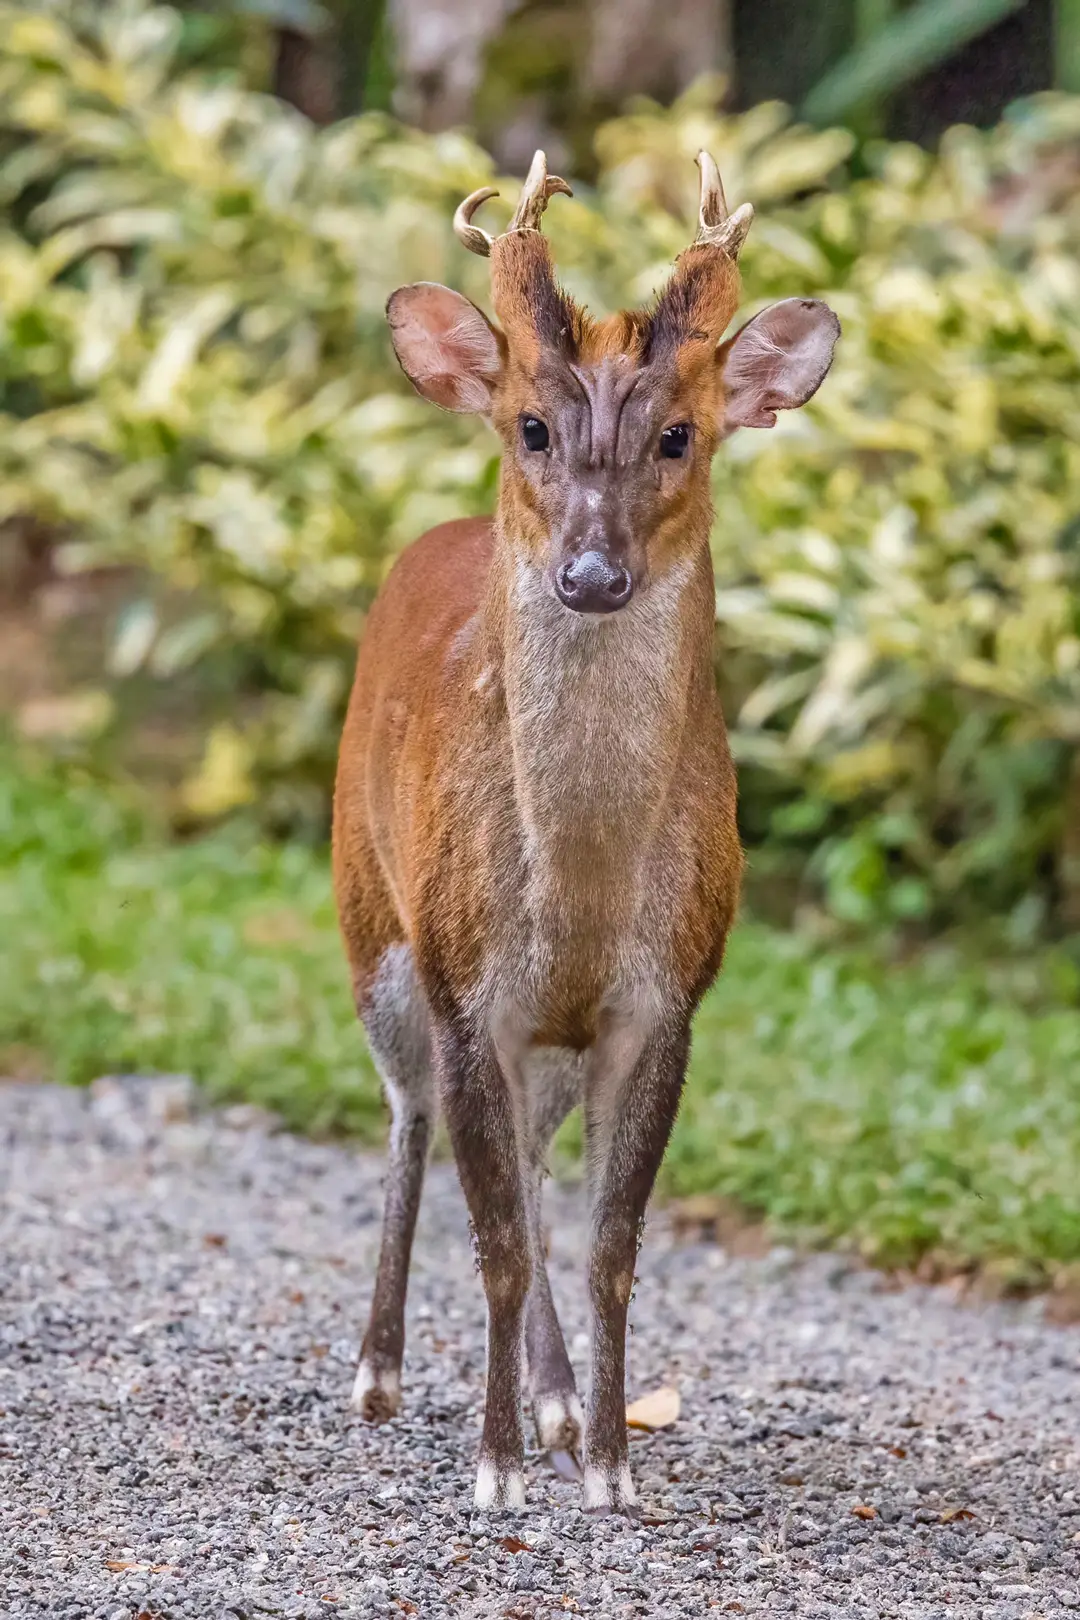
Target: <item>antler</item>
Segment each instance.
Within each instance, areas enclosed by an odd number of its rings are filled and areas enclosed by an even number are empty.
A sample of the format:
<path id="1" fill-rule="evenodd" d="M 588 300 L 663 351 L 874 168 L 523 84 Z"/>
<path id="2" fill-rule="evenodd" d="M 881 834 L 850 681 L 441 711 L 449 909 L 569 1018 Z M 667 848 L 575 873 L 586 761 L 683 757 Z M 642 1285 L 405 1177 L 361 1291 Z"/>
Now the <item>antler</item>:
<path id="1" fill-rule="evenodd" d="M 514 214 L 504 234 L 530 230 L 539 231 L 541 219 L 551 196 L 557 193 L 573 196 L 571 188 L 560 176 L 548 176 L 545 153 L 539 149 L 534 156 Z M 484 201 L 500 194 L 495 188 L 484 187 L 471 194 L 458 206 L 453 219 L 453 228 L 458 238 L 467 249 L 481 256 L 489 256 L 495 239 L 490 234 L 470 223 L 474 214 Z"/>
<path id="2" fill-rule="evenodd" d="M 694 245 L 703 244 L 719 248 L 735 261 L 754 218 L 754 207 L 748 203 L 741 205 L 733 214 L 729 214 L 720 175 L 715 161 L 707 151 L 701 150 L 696 159 L 701 175 L 699 218 L 699 226 Z"/>

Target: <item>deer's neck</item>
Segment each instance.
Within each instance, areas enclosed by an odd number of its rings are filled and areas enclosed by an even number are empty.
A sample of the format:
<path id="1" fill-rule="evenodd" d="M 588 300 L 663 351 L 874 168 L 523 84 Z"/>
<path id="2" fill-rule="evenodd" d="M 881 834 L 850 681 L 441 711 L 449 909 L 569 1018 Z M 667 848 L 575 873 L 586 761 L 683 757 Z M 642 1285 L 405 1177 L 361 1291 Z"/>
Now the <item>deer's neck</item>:
<path id="1" fill-rule="evenodd" d="M 669 569 L 621 611 L 602 617 L 577 616 L 561 606 L 538 569 L 500 559 L 493 584 L 515 792 L 527 867 L 526 900 L 533 915 L 567 944 L 569 932 L 590 937 L 620 929 L 639 904 L 642 869 L 671 809 L 673 781 L 694 710 L 712 693 L 711 636 L 713 593 L 711 568 L 704 543 L 699 556 Z"/>

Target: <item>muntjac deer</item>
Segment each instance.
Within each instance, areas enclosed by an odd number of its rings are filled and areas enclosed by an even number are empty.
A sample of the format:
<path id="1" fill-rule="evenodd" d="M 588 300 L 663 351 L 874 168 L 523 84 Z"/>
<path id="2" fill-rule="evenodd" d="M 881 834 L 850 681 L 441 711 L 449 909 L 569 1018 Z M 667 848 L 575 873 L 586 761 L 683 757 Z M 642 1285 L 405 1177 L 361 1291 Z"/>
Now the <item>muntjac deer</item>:
<path id="1" fill-rule="evenodd" d="M 476 1240 L 488 1312 L 487 1396 L 474 1501 L 489 1510 L 524 1506 L 522 1384 L 525 1364 L 540 1446 L 583 1456 L 586 1509 L 632 1511 L 623 1385 L 627 1315 L 645 1209 L 681 1097 L 694 1009 L 719 969 L 741 882 L 735 779 L 713 677 L 710 456 L 737 426 L 766 427 L 813 396 L 830 365 L 839 322 L 822 302 L 793 298 L 770 306 L 721 343 L 739 301 L 738 253 L 754 213 L 748 204 L 729 215 L 715 162 L 701 153 L 700 228 L 652 308 L 594 320 L 558 288 L 540 222 L 550 195 L 570 190 L 537 153 L 509 228 L 494 240 L 471 220 L 491 190 L 477 191 L 458 208 L 453 225 L 464 246 L 489 257 L 496 325 L 462 295 L 430 282 L 400 288 L 387 310 L 398 360 L 420 394 L 443 408 L 489 417 L 505 449 L 495 519 L 448 522 L 419 539 L 399 558 L 370 614 L 343 736 L 335 797 L 334 878 L 357 1004 L 393 1112 L 382 1248 L 353 1403 L 373 1423 L 398 1411 L 408 1264 L 436 1107 L 444 1110 Z M 582 1103 L 591 1194 L 591 1371 L 584 1415 L 546 1276 L 539 1215 L 545 1152 L 561 1120 Z"/>

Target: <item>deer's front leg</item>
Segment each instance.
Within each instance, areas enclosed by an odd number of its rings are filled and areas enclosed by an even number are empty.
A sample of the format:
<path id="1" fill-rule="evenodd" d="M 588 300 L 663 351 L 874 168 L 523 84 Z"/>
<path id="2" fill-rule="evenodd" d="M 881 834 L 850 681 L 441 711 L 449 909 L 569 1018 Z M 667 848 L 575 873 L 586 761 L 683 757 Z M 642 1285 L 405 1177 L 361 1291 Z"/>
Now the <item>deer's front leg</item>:
<path id="1" fill-rule="evenodd" d="M 590 1080 L 585 1104 L 587 1148 L 592 1174 L 592 1227 L 588 1280 L 592 1318 L 591 1369 L 584 1444 L 584 1507 L 593 1513 L 633 1512 L 636 1498 L 630 1473 L 625 1415 L 625 1351 L 627 1319 L 641 1229 L 648 1200 L 672 1128 L 683 1083 L 689 1047 L 689 1022 L 681 1020 L 653 1031 L 639 1044 L 631 1027 L 615 1036 L 607 1053 L 601 1045 L 596 1071 Z"/>
<path id="2" fill-rule="evenodd" d="M 475 1494 L 476 1507 L 491 1509 L 523 1509 L 525 1502 L 522 1379 L 524 1309 L 530 1283 L 531 1265 L 525 1189 L 513 1099 L 488 1036 L 443 1027 L 437 1041 L 439 1079 L 443 1105 L 476 1242 L 488 1311 L 486 1405 Z"/>

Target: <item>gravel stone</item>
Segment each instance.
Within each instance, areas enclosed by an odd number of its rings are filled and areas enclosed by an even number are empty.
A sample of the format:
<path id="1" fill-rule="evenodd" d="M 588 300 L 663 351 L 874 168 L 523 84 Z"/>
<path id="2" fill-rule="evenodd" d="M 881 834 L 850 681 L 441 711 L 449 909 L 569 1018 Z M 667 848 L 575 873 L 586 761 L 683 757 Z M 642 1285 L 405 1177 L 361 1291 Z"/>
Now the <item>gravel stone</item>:
<path id="1" fill-rule="evenodd" d="M 1046 1326 L 1025 1306 L 969 1309 L 941 1290 L 886 1291 L 877 1276 L 830 1256 L 733 1258 L 716 1246 L 677 1240 L 661 1213 L 648 1224 L 628 1348 L 630 1398 L 668 1382 L 680 1387 L 683 1415 L 670 1431 L 630 1438 L 643 1515 L 638 1524 L 583 1516 L 576 1491 L 530 1454 L 528 1510 L 512 1519 L 474 1512 L 470 1494 L 483 1397 L 484 1310 L 453 1167 L 433 1165 L 416 1245 L 402 1416 L 374 1431 L 350 1414 L 347 1401 L 377 1253 L 382 1167 L 378 1157 L 291 1137 L 258 1109 L 205 1110 L 184 1078 L 108 1077 L 85 1092 L 0 1082 L 0 1614 L 7 1620 L 254 1620 L 324 1616 L 549 1620 L 569 1614 L 690 1620 L 709 1614 L 792 1614 L 829 1620 L 1072 1620 L 1080 1603 L 1080 1331 Z M 552 1281 L 579 1371 L 587 1341 L 581 1266 L 585 1227 L 581 1191 L 550 1188 Z"/>

